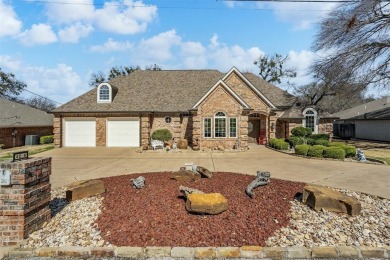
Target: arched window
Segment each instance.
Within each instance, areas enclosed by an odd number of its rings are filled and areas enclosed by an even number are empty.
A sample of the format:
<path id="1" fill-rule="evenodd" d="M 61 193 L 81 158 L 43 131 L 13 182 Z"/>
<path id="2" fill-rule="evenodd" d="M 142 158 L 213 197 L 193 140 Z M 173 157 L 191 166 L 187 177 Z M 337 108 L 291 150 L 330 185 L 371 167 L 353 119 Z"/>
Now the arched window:
<path id="1" fill-rule="evenodd" d="M 308 108 L 304 110 L 303 115 L 304 117 L 303 122 L 303 126 L 312 129 L 313 133 L 317 133 L 317 129 L 318 119 L 317 113 L 314 109 L 310 108 Z"/>
<path id="2" fill-rule="evenodd" d="M 221 138 L 226 137 L 226 117 L 225 113 L 221 112 L 217 112 L 215 115 L 214 120 L 214 125 L 215 137 L 217 138 Z"/>
<path id="3" fill-rule="evenodd" d="M 97 102 L 100 103 L 111 103 L 112 91 L 111 86 L 107 83 L 103 83 L 99 85 L 97 89 Z"/>

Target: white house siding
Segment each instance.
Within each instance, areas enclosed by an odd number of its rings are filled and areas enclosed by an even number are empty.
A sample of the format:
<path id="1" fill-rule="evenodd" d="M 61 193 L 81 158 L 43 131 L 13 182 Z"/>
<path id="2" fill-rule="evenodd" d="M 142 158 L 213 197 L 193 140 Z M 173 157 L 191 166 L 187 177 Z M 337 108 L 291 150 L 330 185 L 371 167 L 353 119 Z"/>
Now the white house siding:
<path id="1" fill-rule="evenodd" d="M 382 141 L 386 141 L 390 142 L 390 120 L 361 120 L 363 121 L 358 120 L 360 121 L 355 121 L 355 137 L 361 139 L 373 140 Z"/>

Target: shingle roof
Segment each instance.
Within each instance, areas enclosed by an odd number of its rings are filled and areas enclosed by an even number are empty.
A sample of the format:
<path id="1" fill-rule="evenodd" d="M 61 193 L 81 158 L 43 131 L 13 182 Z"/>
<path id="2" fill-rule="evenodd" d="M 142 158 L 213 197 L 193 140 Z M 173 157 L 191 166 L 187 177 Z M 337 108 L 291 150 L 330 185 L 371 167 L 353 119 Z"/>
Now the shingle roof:
<path id="1" fill-rule="evenodd" d="M 337 112 L 338 113 L 336 113 L 332 115 L 334 116 L 340 117 L 341 120 L 346 119 L 360 118 L 364 118 L 364 114 L 372 115 L 376 114 L 372 112 L 379 111 L 385 111 L 390 108 L 390 96 L 386 97 L 384 97 L 352 108 Z"/>
<path id="2" fill-rule="evenodd" d="M 33 108 L 22 104 L 7 100 L 7 99 L 0 98 L 0 112 L 1 110 L 0 119 L 0 128 L 9 127 L 28 127 L 49 126 L 53 126 L 53 121 L 54 115 L 48 114 L 44 111 Z"/>
<path id="3" fill-rule="evenodd" d="M 311 107 L 316 110 L 320 118 L 339 118 L 336 116 L 331 115 L 327 112 L 316 109 L 316 107 L 309 106 L 303 105 L 298 105 L 298 103 L 295 104 L 284 112 L 280 117 L 282 119 L 301 119 L 304 117 L 303 114 L 304 110 L 307 108 Z"/>
<path id="4" fill-rule="evenodd" d="M 168 112 L 189 111 L 207 92 L 213 85 L 225 76 L 225 74 L 216 70 L 172 70 L 150 71 L 137 70 L 128 76 L 120 76 L 115 78 L 108 82 L 111 86 L 115 87 L 119 90 L 111 103 L 97 103 L 97 92 L 95 88 L 52 111 L 53 112 L 139 112 L 145 111 Z M 268 98 L 277 106 L 290 106 L 293 96 L 249 73 L 245 73 L 245 77 Z"/>

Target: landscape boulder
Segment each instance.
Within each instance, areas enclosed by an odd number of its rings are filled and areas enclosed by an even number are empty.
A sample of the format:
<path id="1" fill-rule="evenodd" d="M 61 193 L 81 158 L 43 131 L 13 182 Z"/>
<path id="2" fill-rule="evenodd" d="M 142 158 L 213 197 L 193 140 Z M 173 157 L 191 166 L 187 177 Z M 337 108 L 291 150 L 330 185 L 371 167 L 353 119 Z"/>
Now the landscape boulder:
<path id="1" fill-rule="evenodd" d="M 187 195 L 186 210 L 192 213 L 205 214 L 209 214 L 213 215 L 221 213 L 226 210 L 227 210 L 228 206 L 228 202 L 226 198 L 222 194 L 218 193 L 201 194 L 197 193 L 192 193 Z"/>
<path id="2" fill-rule="evenodd" d="M 188 145 L 188 140 L 184 139 L 180 139 L 177 144 L 177 148 L 182 149 L 187 149 Z"/>
<path id="3" fill-rule="evenodd" d="M 186 170 L 180 169 L 179 171 L 175 172 L 172 173 L 170 178 L 179 181 L 193 181 L 197 180 L 201 178 L 201 175 L 197 172 L 192 171 L 190 170 Z"/>
<path id="4" fill-rule="evenodd" d="M 87 197 L 93 196 L 104 193 L 105 191 L 104 182 L 100 180 L 86 180 L 84 181 L 78 181 L 71 184 L 67 187 L 66 194 L 66 200 L 71 201 L 77 200 L 80 199 Z"/>
<path id="5" fill-rule="evenodd" d="M 205 168 L 201 166 L 197 166 L 196 169 L 197 172 L 201 174 L 201 176 L 203 176 L 207 178 L 212 178 L 213 174 L 212 172 Z"/>
<path id="6" fill-rule="evenodd" d="M 346 195 L 339 192 L 322 186 L 314 185 L 311 184 L 304 187 L 303 198 L 303 203 L 304 203 L 312 208 L 317 211 L 324 209 L 329 211 L 336 212 L 346 213 L 352 216 L 360 215 L 361 210 L 361 206 L 360 202 L 356 199 L 352 197 Z"/>

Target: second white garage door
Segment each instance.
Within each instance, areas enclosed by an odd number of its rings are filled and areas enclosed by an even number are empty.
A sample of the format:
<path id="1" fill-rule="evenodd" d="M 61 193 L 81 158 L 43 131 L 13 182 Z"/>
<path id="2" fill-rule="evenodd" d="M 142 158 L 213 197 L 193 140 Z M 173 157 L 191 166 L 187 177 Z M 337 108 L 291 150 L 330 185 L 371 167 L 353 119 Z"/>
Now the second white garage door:
<path id="1" fill-rule="evenodd" d="M 107 119 L 107 147 L 140 147 L 140 129 L 139 118 L 135 118 L 133 119 Z"/>

